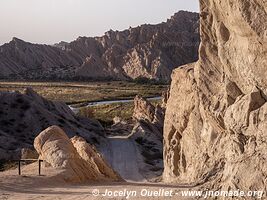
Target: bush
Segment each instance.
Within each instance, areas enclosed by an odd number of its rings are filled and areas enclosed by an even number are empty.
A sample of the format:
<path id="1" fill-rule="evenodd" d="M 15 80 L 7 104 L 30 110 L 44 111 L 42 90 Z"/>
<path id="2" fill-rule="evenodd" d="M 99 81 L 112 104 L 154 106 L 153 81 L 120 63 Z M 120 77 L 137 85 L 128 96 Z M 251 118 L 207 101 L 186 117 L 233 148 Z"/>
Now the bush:
<path id="1" fill-rule="evenodd" d="M 17 166 L 17 162 L 14 161 L 0 160 L 0 171 L 3 171 L 11 169 L 15 169 Z"/>
<path id="2" fill-rule="evenodd" d="M 166 84 L 169 82 L 162 80 L 151 79 L 143 77 L 139 77 L 135 79 L 134 78 L 133 82 L 139 84 L 144 84 L 157 85 Z"/>
<path id="3" fill-rule="evenodd" d="M 79 113 L 78 112 L 79 116 L 89 118 L 94 118 L 94 110 L 92 108 L 88 107 L 82 107 L 84 108 L 80 108 Z"/>

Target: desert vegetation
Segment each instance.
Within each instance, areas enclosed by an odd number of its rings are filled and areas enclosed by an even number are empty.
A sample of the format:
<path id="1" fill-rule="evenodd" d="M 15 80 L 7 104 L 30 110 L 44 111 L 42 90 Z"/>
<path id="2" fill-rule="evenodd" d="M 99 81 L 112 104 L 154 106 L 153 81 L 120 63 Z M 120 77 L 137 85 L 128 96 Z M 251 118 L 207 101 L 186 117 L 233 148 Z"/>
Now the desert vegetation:
<path id="1" fill-rule="evenodd" d="M 18 91 L 22 92 L 26 87 L 31 87 L 39 94 L 47 99 L 55 101 L 60 101 L 64 102 L 68 104 L 76 104 L 93 101 L 110 100 L 119 99 L 123 99 L 132 98 L 138 94 L 147 97 L 156 96 L 160 96 L 163 91 L 167 89 L 167 85 L 158 83 L 156 84 L 149 82 L 144 83 L 130 82 L 117 81 L 103 82 L 12 82 L 2 81 L 0 84 L 0 91 L 7 91 L 11 92 Z"/>
<path id="2" fill-rule="evenodd" d="M 120 117 L 122 120 L 127 121 L 131 121 L 133 115 L 134 109 L 134 103 L 132 102 L 129 102 L 125 103 L 115 103 L 103 105 L 99 105 L 87 107 L 84 107 L 80 108 L 78 115 L 82 117 L 91 118 L 93 118 L 101 122 L 102 125 L 107 126 L 112 124 L 113 122 L 113 118 L 116 117 Z M 154 105 L 155 105 L 161 101 L 159 100 L 153 100 L 150 102 Z"/>
<path id="3" fill-rule="evenodd" d="M 14 161 L 12 161 L 0 160 L 0 172 L 3 171 L 11 169 L 15 169 L 17 167 L 17 163 Z"/>

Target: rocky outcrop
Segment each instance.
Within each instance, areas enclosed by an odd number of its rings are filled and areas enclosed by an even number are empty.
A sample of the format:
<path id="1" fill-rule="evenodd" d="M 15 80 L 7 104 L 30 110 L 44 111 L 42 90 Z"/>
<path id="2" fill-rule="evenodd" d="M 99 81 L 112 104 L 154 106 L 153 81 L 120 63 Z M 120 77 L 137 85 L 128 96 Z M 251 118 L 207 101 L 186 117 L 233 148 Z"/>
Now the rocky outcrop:
<path id="1" fill-rule="evenodd" d="M 143 181 L 145 180 L 154 182 L 159 180 L 163 170 L 163 132 L 164 110 L 159 103 L 156 106 L 141 96 L 136 96 L 134 100 L 134 108 L 132 118 L 132 120 L 125 121 L 118 116 L 113 119 L 114 123 L 110 128 L 106 129 L 109 143 L 105 148 L 103 152 L 108 162 L 125 180 L 138 181 Z M 127 173 L 132 170 L 131 174 Z"/>
<path id="2" fill-rule="evenodd" d="M 119 180 L 121 179 L 119 175 L 109 166 L 101 154 L 97 151 L 95 147 L 86 142 L 83 138 L 78 136 L 74 136 L 71 140 L 72 143 L 76 149 L 81 158 L 87 162 L 92 164 L 98 172 L 106 177 L 110 178 L 114 180 Z"/>
<path id="3" fill-rule="evenodd" d="M 238 1 L 227 0 L 223 1 L 212 0 L 208 1 L 201 0 L 201 40 L 199 60 L 196 64 L 183 66 L 172 73 L 172 81 L 169 100 L 167 106 L 164 129 L 164 159 L 165 167 L 163 176 L 165 181 L 191 183 L 197 184 L 206 183 L 206 188 L 222 190 L 232 190 L 239 189 L 245 191 L 253 189 L 266 191 L 267 165 L 265 161 L 267 156 L 266 151 L 267 146 L 266 107 L 267 81 L 266 76 L 267 58 L 267 26 L 266 1 L 261 0 L 253 1 L 246 0 Z"/>
<path id="4" fill-rule="evenodd" d="M 134 140 L 137 145 L 139 151 L 142 156 L 144 163 L 140 170 L 147 179 L 155 178 L 162 174 L 163 166 L 163 145 L 162 141 L 163 137 L 164 110 L 159 103 L 155 106 L 151 103 L 145 99 L 140 96 L 136 96 L 134 100 L 134 109 L 133 118 L 135 122 L 131 134 L 131 139 Z"/>
<path id="5" fill-rule="evenodd" d="M 51 167 L 64 170 L 60 173 L 64 175 L 64 180 L 67 182 L 80 182 L 106 180 L 119 180 L 118 176 L 106 165 L 104 165 L 105 161 L 98 155 L 97 151 L 92 149 L 83 139 L 75 137 L 71 141 L 68 137 L 60 127 L 56 126 L 52 126 L 41 132 L 35 139 L 34 142 L 34 146 L 36 150 L 39 154 L 39 158 L 43 160 L 51 166 Z"/>
<path id="6" fill-rule="evenodd" d="M 28 43 L 16 38 L 14 38 L 11 42 L 0 47 L 0 77 L 6 79 L 47 79 L 51 80 L 60 79 L 70 80 L 83 79 L 113 79 L 128 80 L 140 78 L 154 79 L 165 81 L 169 81 L 171 72 L 176 66 L 196 61 L 198 57 L 197 51 L 199 44 L 199 33 L 198 29 L 199 23 L 199 14 L 181 11 L 177 13 L 166 22 L 156 25 L 144 25 L 122 31 L 107 31 L 104 36 L 92 38 L 90 37 L 80 37 L 76 40 L 70 43 L 62 42 L 53 46 L 34 44 Z"/>
<path id="7" fill-rule="evenodd" d="M 157 136 L 161 141 L 163 133 L 164 116 L 165 112 L 163 108 L 158 104 L 155 106 L 151 103 L 145 99 L 138 95 L 137 95 L 134 100 L 134 106 L 133 119 L 137 122 L 138 126 L 142 126 L 143 128 L 151 130 L 147 132 L 153 132 L 153 134 Z"/>
<path id="8" fill-rule="evenodd" d="M 154 120 L 155 112 L 155 107 L 149 102 L 143 98 L 141 96 L 137 95 L 134 100 L 134 107 L 133 118 L 136 120 L 146 120 L 152 122 Z"/>
<path id="9" fill-rule="evenodd" d="M 35 137 L 43 130 L 53 125 L 59 125 L 67 134 L 70 137 L 77 135 L 84 137 L 87 141 L 93 144 L 100 144 L 103 139 L 104 131 L 101 125 L 98 121 L 77 117 L 64 102 L 53 102 L 45 99 L 29 88 L 22 94 L 18 92 L 0 92 L 0 108 L 1 106 L 0 115 L 0 159 L 12 159 L 20 157 L 20 148 L 31 148 Z"/>

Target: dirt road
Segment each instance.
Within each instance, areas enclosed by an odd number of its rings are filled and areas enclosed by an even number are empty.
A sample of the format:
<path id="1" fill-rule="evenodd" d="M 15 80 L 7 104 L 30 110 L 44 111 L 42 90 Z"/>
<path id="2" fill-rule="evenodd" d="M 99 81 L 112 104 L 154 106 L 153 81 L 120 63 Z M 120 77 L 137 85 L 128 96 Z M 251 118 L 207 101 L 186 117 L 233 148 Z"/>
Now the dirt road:
<path id="1" fill-rule="evenodd" d="M 139 169 L 138 162 L 141 163 L 140 158 L 139 161 L 138 161 L 138 157 L 137 155 L 138 153 L 135 145 L 134 142 L 127 137 L 122 136 L 120 137 L 111 137 L 109 138 L 110 144 L 109 149 L 106 154 L 107 159 L 110 163 L 113 169 L 118 172 L 122 177 L 124 179 L 128 181 L 139 182 L 143 182 L 145 181 L 144 177 L 140 174 Z"/>

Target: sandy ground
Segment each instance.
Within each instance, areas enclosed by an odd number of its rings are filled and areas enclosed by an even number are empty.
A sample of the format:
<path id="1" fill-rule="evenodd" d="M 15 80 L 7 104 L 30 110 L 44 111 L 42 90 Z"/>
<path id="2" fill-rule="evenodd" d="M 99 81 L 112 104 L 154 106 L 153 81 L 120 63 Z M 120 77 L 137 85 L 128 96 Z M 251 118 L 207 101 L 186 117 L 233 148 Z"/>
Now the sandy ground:
<path id="1" fill-rule="evenodd" d="M 151 199 L 165 199 L 186 200 L 190 198 L 181 197 L 180 190 L 187 190 L 186 186 L 165 185 L 160 183 L 147 183 L 127 182 L 117 183 L 119 182 L 111 183 L 100 183 L 74 184 L 68 184 L 62 181 L 64 179 L 59 175 L 61 171 L 43 167 L 42 170 L 42 176 L 38 176 L 38 167 L 37 163 L 33 163 L 22 168 L 22 176 L 18 176 L 18 170 L 16 169 L 0 173 L 0 200 L 33 200 L 37 199 L 46 200 L 58 200 L 62 199 L 66 200 L 73 199 L 81 200 L 86 199 L 91 200 L 98 200 L 111 199 L 115 200 L 130 199 L 140 199 L 144 200 Z M 160 193 L 160 195 L 156 194 L 151 196 L 151 192 Z M 105 196 L 108 190 L 109 195 Z M 171 192 L 173 196 L 169 196 Z"/>
<path id="2" fill-rule="evenodd" d="M 171 197 L 169 196 L 170 190 L 179 193 L 181 188 L 176 187 L 172 187 L 164 185 L 155 185 L 132 183 L 112 183 L 112 185 L 102 183 L 102 184 L 75 185 L 68 185 L 53 187 L 48 186 L 46 187 L 42 187 L 26 188 L 18 185 L 14 188 L 5 188 L 5 190 L 0 190 L 0 200 L 31 200 L 35 199 L 54 200 L 58 199 L 59 200 L 66 200 L 70 199 L 81 200 L 86 199 L 91 200 L 99 200 L 112 199 L 116 200 L 125 199 L 146 200 L 151 199 L 163 200 L 165 199 L 184 200 L 190 199 L 182 197 L 178 194 Z M 168 195 L 156 196 L 150 196 L 144 192 L 149 191 L 156 192 L 161 190 L 167 191 Z M 116 195 L 117 190 L 122 192 L 126 191 L 130 194 L 128 198 L 126 193 L 121 196 Z M 107 191 L 109 191 L 110 196 L 105 196 Z"/>
<path id="3" fill-rule="evenodd" d="M 138 153 L 137 152 L 136 145 L 126 136 L 112 136 L 109 145 L 105 150 L 105 156 L 115 170 L 120 172 L 120 175 L 128 182 L 102 182 L 94 183 L 90 182 L 85 184 L 72 184 L 64 182 L 64 178 L 60 170 L 47 167 L 43 164 L 42 169 L 42 176 L 38 176 L 38 163 L 34 163 L 22 166 L 22 176 L 18 176 L 18 169 L 8 170 L 10 171 L 0 172 L 0 200 L 40 200 L 70 200 L 74 199 L 81 200 L 99 200 L 110 199 L 114 200 L 133 199 L 141 200 L 156 199 L 164 200 L 163 199 L 187 200 L 188 198 L 181 197 L 181 190 L 188 190 L 187 186 L 166 185 L 161 183 L 149 183 L 142 175 L 139 171 L 139 165 L 143 162 Z"/>

